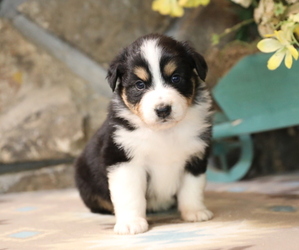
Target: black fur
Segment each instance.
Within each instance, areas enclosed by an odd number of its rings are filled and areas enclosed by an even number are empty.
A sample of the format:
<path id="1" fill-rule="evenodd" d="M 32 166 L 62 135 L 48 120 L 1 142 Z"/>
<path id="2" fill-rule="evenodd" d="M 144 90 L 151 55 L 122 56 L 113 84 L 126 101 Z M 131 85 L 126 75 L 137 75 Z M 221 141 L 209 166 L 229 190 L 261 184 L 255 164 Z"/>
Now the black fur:
<path id="1" fill-rule="evenodd" d="M 119 126 L 124 128 L 129 131 L 133 131 L 137 128 L 126 119 L 116 116 L 118 109 L 130 109 L 126 104 L 126 101 L 133 105 L 138 104 L 142 98 L 143 94 L 151 87 L 152 76 L 146 61 L 140 54 L 140 46 L 144 39 L 151 38 L 159 38 L 159 44 L 163 47 L 163 51 L 160 66 L 161 70 L 171 60 L 175 61 L 177 65 L 177 72 L 182 77 L 182 81 L 175 85 L 170 80 L 170 76 L 163 75 L 165 84 L 169 84 L 180 92 L 184 96 L 188 98 L 195 96 L 194 103 L 206 101 L 200 98 L 200 93 L 193 93 L 194 89 L 201 92 L 201 81 L 198 79 L 197 74 L 204 81 L 207 73 L 207 66 L 202 56 L 197 53 L 189 44 L 177 42 L 171 38 L 154 34 L 138 39 L 122 51 L 112 62 L 108 70 L 107 79 L 112 90 L 115 91 L 113 99 L 120 101 L 116 104 L 112 102 L 109 107 L 107 119 L 89 142 L 81 155 L 77 160 L 75 164 L 75 173 L 76 184 L 83 200 L 86 205 L 92 212 L 107 213 L 113 212 L 113 208 L 108 185 L 107 169 L 115 164 L 130 161 L 130 159 L 120 145 L 115 143 L 112 135 Z M 202 159 L 195 157 L 191 157 L 185 165 L 185 170 L 197 176 L 205 172 L 207 164 L 208 152 L 207 149 Z M 132 69 L 137 66 L 139 66 L 147 71 L 149 78 L 145 83 L 147 87 L 141 91 L 136 89 L 135 84 L 139 79 L 133 74 Z M 199 137 L 209 145 L 210 133 L 210 128 Z M 123 101 L 123 95 L 128 99 Z"/>
<path id="2" fill-rule="evenodd" d="M 110 116 L 92 138 L 81 155 L 77 160 L 75 164 L 76 170 L 75 178 L 77 186 L 80 192 L 81 197 L 86 205 L 92 212 L 105 213 L 110 213 L 114 211 L 108 210 L 100 206 L 99 202 L 97 200 L 99 198 L 111 204 L 110 192 L 108 188 L 107 169 L 108 167 L 122 162 L 126 162 L 130 160 L 126 155 L 123 149 L 117 145 L 116 145 L 111 136 L 115 130 L 117 126 L 121 126 L 131 131 L 135 129 L 129 122 L 124 119 L 114 116 L 113 105 L 110 105 L 109 112 Z"/>
<path id="3" fill-rule="evenodd" d="M 206 131 L 199 136 L 200 139 L 205 142 L 207 146 L 205 150 L 204 155 L 201 157 L 196 157 L 198 156 L 191 157 L 185 166 L 185 170 L 191 173 L 196 176 L 197 176 L 206 172 L 208 163 L 208 159 L 210 154 L 210 148 L 212 133 L 212 127 L 209 127 Z"/>
<path id="4" fill-rule="evenodd" d="M 178 73 L 182 76 L 182 80 L 179 85 L 175 85 L 170 82 L 169 76 L 164 76 L 165 83 L 170 84 L 180 92 L 183 96 L 190 97 L 193 93 L 193 89 L 191 85 L 185 83 L 193 80 L 196 84 L 195 88 L 197 89 L 200 85 L 196 75 L 193 70 L 194 68 L 202 81 L 205 80 L 208 68 L 204 58 L 199 54 L 186 42 L 179 42 L 169 37 L 163 37 L 159 40 L 158 44 L 163 47 L 163 55 L 161 59 L 161 63 L 160 68 L 163 69 L 164 65 L 171 60 L 174 60 L 178 65 Z M 144 92 L 137 91 L 134 85 L 126 83 L 133 83 L 138 80 L 134 74 L 128 69 L 132 69 L 135 66 L 140 66 L 146 69 L 150 77 L 146 84 L 148 90 L 151 85 L 151 74 L 146 61 L 142 57 L 139 52 L 139 48 L 144 39 L 155 38 L 161 38 L 161 36 L 156 34 L 152 34 L 141 38 L 140 38 L 123 50 L 112 62 L 109 68 L 107 76 L 108 81 L 113 91 L 119 86 L 118 90 L 118 94 L 121 94 L 122 90 L 128 92 L 129 101 L 134 104 L 138 103 L 141 99 Z"/>
<path id="5" fill-rule="evenodd" d="M 185 166 L 185 170 L 195 176 L 197 176 L 206 172 L 207 168 L 208 158 L 210 151 L 209 147 L 208 146 L 205 150 L 204 156 L 201 158 L 200 158 L 196 156 L 191 157 Z"/>

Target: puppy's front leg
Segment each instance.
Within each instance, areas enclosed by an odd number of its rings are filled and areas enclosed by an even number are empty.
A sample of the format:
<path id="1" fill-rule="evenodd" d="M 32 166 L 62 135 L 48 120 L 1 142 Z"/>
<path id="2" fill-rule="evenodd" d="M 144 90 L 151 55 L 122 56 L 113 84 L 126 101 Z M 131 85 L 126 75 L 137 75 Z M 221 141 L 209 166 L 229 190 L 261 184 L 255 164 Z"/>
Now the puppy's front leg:
<path id="1" fill-rule="evenodd" d="M 142 233 L 148 230 L 148 224 L 146 220 L 146 201 L 145 197 L 146 187 L 146 175 L 145 171 L 141 168 L 131 163 L 123 163 L 119 165 L 114 167 L 110 171 L 108 176 L 109 180 L 109 187 L 111 195 L 111 199 L 114 206 L 114 210 L 116 218 L 116 223 L 114 229 L 115 232 L 119 234 L 135 234 Z"/>
<path id="2" fill-rule="evenodd" d="M 190 173 L 186 172 L 184 174 L 181 187 L 178 193 L 178 207 L 180 211 L 182 219 L 186 221 L 194 221 L 192 222 L 201 221 L 207 221 L 213 217 L 213 213 L 206 208 L 204 204 L 204 196 L 203 194 L 206 182 L 206 177 L 204 173 L 198 176 L 195 176 Z"/>

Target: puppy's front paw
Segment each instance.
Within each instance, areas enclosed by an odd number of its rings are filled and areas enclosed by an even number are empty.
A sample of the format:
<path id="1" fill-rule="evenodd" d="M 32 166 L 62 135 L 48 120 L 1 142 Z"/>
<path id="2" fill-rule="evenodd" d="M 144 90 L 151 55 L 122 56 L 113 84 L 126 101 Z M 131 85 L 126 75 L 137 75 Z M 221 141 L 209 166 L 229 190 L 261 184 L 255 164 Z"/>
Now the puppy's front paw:
<path id="1" fill-rule="evenodd" d="M 114 232 L 120 234 L 135 234 L 142 233 L 148 230 L 148 222 L 143 218 L 135 218 L 133 219 L 124 221 L 120 221 L 116 223 L 114 228 Z"/>
<path id="2" fill-rule="evenodd" d="M 181 214 L 182 219 L 186 221 L 193 222 L 206 221 L 212 218 L 213 217 L 213 213 L 210 211 L 206 209 L 200 209 L 202 210 L 192 211 L 182 211 Z"/>

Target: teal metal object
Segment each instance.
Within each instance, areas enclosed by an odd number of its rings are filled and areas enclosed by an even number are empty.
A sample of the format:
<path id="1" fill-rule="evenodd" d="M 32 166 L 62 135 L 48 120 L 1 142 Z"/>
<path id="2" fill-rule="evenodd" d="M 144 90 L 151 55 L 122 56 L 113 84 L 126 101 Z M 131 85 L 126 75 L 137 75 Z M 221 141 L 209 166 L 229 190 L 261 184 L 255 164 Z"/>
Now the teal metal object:
<path id="1" fill-rule="evenodd" d="M 236 64 L 227 75 L 222 78 L 212 92 L 213 97 L 221 109 L 223 113 L 217 113 L 214 118 L 213 137 L 213 148 L 212 159 L 216 157 L 219 159 L 217 167 L 214 160 L 210 161 L 207 173 L 208 180 L 212 181 L 229 182 L 238 180 L 244 177 L 250 168 L 253 157 L 253 145 L 250 134 L 257 133 L 297 125 L 299 125 L 299 63 L 294 63 L 292 69 L 288 69 L 283 66 L 274 71 L 269 71 L 266 66 L 269 58 L 269 54 L 255 54 L 246 57 Z M 239 158 L 237 162 L 230 167 L 227 158 L 228 152 L 237 147 L 239 150 Z M 232 141 L 227 139 L 234 137 Z"/>
<path id="2" fill-rule="evenodd" d="M 245 176 L 249 169 L 253 158 L 253 148 L 252 141 L 250 135 L 240 135 L 237 142 L 231 143 L 227 143 L 229 142 L 224 143 L 220 141 L 214 141 L 214 147 L 213 152 L 215 156 L 219 157 L 220 161 L 221 169 L 217 168 L 213 165 L 211 161 L 210 161 L 207 173 L 207 177 L 209 181 L 220 182 L 230 182 L 238 180 Z M 226 155 L 230 150 L 237 147 L 240 149 L 240 153 L 238 161 L 230 169 L 227 162 Z M 220 150 L 218 149 L 220 145 Z"/>

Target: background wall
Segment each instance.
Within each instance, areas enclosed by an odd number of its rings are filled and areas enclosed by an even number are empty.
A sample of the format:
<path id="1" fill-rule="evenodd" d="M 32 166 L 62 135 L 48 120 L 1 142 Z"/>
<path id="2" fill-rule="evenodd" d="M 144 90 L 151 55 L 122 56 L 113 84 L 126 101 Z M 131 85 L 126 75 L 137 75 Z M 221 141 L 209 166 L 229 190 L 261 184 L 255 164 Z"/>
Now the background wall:
<path id="1" fill-rule="evenodd" d="M 231 42 L 236 38 L 234 33 L 226 37 L 216 46 L 212 46 L 210 40 L 213 33 L 219 33 L 239 22 L 238 7 L 227 0 L 214 0 L 207 6 L 189 10 L 179 19 L 163 16 L 151 10 L 151 1 L 125 0 L 62 0 L 8 0 L 0 2 L 0 18 L 0 175 L 0 193 L 27 190 L 58 188 L 73 186 L 71 161 L 79 154 L 86 142 L 99 126 L 105 117 L 109 94 L 96 91 L 93 84 L 75 69 L 85 66 L 77 57 L 70 68 L 70 62 L 58 60 L 54 48 L 46 48 L 31 38 L 36 31 L 22 30 L 24 18 L 49 34 L 56 41 L 64 43 L 74 50 L 59 52 L 58 58 L 72 58 L 78 52 L 96 65 L 100 72 L 105 72 L 110 62 L 119 51 L 138 37 L 153 32 L 163 33 L 181 40 L 190 40 L 196 49 L 205 56 L 209 66 L 209 72 L 207 80 L 208 85 L 211 89 L 223 75 L 243 56 L 256 52 L 256 43 Z M 284 171 L 295 169 L 299 158 L 293 148 L 298 146 L 298 128 L 255 135 L 257 158 L 254 166 L 255 174 Z M 104 74 L 100 79 L 92 79 L 103 89 L 108 89 Z"/>

